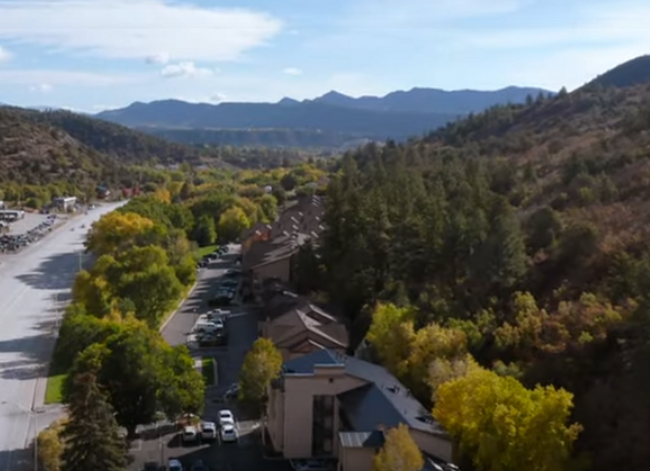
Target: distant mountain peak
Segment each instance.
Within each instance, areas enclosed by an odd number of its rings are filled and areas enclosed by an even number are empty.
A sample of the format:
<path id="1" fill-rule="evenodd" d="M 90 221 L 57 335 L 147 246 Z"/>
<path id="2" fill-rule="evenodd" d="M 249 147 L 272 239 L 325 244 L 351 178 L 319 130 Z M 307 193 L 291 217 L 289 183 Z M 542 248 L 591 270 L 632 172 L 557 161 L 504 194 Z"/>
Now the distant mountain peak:
<path id="1" fill-rule="evenodd" d="M 297 105 L 301 103 L 299 101 L 289 97 L 283 97 L 277 104 L 279 105 L 288 106 Z"/>

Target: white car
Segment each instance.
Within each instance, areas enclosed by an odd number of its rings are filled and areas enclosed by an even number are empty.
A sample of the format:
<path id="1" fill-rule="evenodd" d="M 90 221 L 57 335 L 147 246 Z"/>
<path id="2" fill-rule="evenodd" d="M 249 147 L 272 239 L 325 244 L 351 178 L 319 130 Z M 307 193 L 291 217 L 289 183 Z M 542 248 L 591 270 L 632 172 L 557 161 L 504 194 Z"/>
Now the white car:
<path id="1" fill-rule="evenodd" d="M 197 440 L 198 438 L 198 432 L 196 427 L 192 426 L 186 426 L 183 428 L 182 437 L 182 442 L 185 443 L 193 442 Z"/>
<path id="2" fill-rule="evenodd" d="M 224 328 L 224 323 L 220 320 L 217 322 L 213 321 L 207 322 L 200 322 L 196 324 L 195 329 L 196 333 L 211 333 Z"/>
<path id="3" fill-rule="evenodd" d="M 181 462 L 175 459 L 169 459 L 167 469 L 169 471 L 183 471 L 183 468 Z"/>
<path id="4" fill-rule="evenodd" d="M 236 442 L 238 439 L 238 434 L 236 429 L 233 424 L 224 424 L 221 429 L 221 441 L 225 443 L 232 442 Z"/>
<path id="5" fill-rule="evenodd" d="M 211 422 L 203 422 L 201 425 L 201 436 L 203 440 L 215 440 L 217 437 L 217 428 L 215 423 Z"/>
<path id="6" fill-rule="evenodd" d="M 222 428 L 226 425 L 233 425 L 233 427 L 235 423 L 234 416 L 230 410 L 224 410 L 226 409 L 219 411 L 219 423 Z"/>

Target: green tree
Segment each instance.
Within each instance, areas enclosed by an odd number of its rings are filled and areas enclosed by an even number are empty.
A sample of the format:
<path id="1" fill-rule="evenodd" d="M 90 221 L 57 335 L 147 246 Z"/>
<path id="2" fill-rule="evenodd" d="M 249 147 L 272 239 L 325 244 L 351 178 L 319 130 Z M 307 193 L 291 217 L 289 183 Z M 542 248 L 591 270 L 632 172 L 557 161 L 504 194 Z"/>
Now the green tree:
<path id="1" fill-rule="evenodd" d="M 198 220 L 194 229 L 193 235 L 193 239 L 197 242 L 200 247 L 208 246 L 213 244 L 217 238 L 217 235 L 214 218 L 208 215 L 202 215 Z"/>
<path id="2" fill-rule="evenodd" d="M 72 394 L 68 398 L 68 406 L 69 419 L 61 435 L 66 442 L 66 446 L 62 454 L 62 471 L 84 471 L 93 470 L 122 471 L 126 469 L 127 461 L 127 447 L 125 441 L 120 435 L 118 425 L 115 419 L 113 410 L 102 393 L 93 372 L 88 372 L 74 377 L 74 386 Z"/>
<path id="3" fill-rule="evenodd" d="M 378 453 L 373 458 L 373 471 L 420 471 L 424 465 L 424 460 L 421 452 L 417 445 L 409 433 L 409 428 L 404 424 L 399 424 L 398 427 L 390 429 L 385 435 L 385 443 Z"/>
<path id="4" fill-rule="evenodd" d="M 201 411 L 203 404 L 203 391 L 201 374 L 196 370 L 187 349 L 181 348 L 173 348 L 166 344 L 158 332 L 148 328 L 141 322 L 133 319 L 126 321 L 125 327 L 102 344 L 93 344 L 81 353 L 76 360 L 64 388 L 64 397 L 70 397 L 74 386 L 69 379 L 79 374 L 90 371 L 96 371 L 99 384 L 105 389 L 109 401 L 115 410 L 118 423 L 127 429 L 129 436 L 134 436 L 137 425 L 150 423 L 154 420 L 158 411 L 165 411 L 173 419 L 179 411 L 197 413 Z"/>
<path id="5" fill-rule="evenodd" d="M 233 242 L 239 238 L 243 230 L 250 226 L 250 222 L 243 209 L 239 207 L 235 206 L 222 213 L 219 220 L 218 231 L 221 239 L 225 242 Z"/>
<path id="6" fill-rule="evenodd" d="M 248 353 L 245 358 L 240 372 L 239 381 L 239 394 L 242 401 L 257 405 L 262 405 L 267 397 L 267 391 L 271 382 L 279 376 L 283 361 L 282 356 L 271 340 L 263 337 L 257 339 Z"/>
<path id="7" fill-rule="evenodd" d="M 578 423 L 567 425 L 571 413 L 573 395 L 565 390 L 539 386 L 532 390 L 527 389 L 513 377 L 502 377 L 491 371 L 476 367 L 469 369 L 467 375 L 447 382 L 439 386 L 436 392 L 433 413 L 435 417 L 459 445 L 462 454 L 471 458 L 478 471 L 556 471 L 564 468 L 569 461 L 573 444 L 582 428 Z"/>

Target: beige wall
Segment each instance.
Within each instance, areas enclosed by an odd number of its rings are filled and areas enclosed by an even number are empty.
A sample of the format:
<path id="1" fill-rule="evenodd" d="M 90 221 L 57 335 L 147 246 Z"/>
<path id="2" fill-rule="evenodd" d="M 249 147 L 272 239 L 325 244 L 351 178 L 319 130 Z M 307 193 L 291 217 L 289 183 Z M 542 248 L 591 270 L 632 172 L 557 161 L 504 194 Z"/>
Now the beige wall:
<path id="1" fill-rule="evenodd" d="M 339 456 L 339 471 L 372 471 L 373 467 L 373 458 L 376 452 L 373 448 L 341 448 L 341 452 Z"/>
<path id="2" fill-rule="evenodd" d="M 285 282 L 288 282 L 290 278 L 291 257 L 288 256 L 287 258 L 271 263 L 257 267 L 253 269 L 254 276 L 259 279 L 267 279 L 276 277 Z"/>
<path id="3" fill-rule="evenodd" d="M 274 396 L 276 392 L 285 396 L 279 400 L 275 398 L 269 402 L 276 410 L 268 411 L 269 419 L 269 431 L 274 430 L 275 435 L 283 439 L 274 441 L 277 451 L 283 451 L 285 458 L 307 458 L 311 456 L 312 446 L 312 417 L 313 397 L 317 395 L 337 395 L 366 384 L 361 380 L 346 376 L 343 368 L 330 368 L 319 369 L 315 376 L 307 375 L 299 376 L 287 375 L 284 382 L 285 392 L 271 391 Z M 334 453 L 338 451 L 338 444 L 339 416 L 336 410 L 334 416 L 334 435 L 333 439 Z M 280 401 L 284 405 L 284 421 L 280 413 Z M 338 400 L 335 405 L 338 409 Z M 273 421 L 270 416 L 276 417 Z M 282 426 L 282 432 L 278 429 Z M 283 421 L 282 425 L 277 422 Z"/>
<path id="4" fill-rule="evenodd" d="M 411 435 L 413 439 L 422 451 L 428 453 L 446 461 L 453 462 L 453 447 L 450 440 L 439 436 L 418 430 L 410 429 Z"/>

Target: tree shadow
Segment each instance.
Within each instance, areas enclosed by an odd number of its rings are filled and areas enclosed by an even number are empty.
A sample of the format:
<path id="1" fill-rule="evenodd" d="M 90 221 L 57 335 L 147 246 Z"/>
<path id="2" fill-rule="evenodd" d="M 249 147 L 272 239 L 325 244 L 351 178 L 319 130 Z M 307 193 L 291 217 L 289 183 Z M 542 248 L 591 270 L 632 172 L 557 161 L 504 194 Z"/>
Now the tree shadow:
<path id="1" fill-rule="evenodd" d="M 34 449 L 32 445 L 30 447 L 22 449 L 4 450 L 0 452 L 0 469 L 10 471 L 30 471 L 35 469 L 34 454 Z"/>
<path id="2" fill-rule="evenodd" d="M 79 253 L 71 253 L 59 254 L 46 259 L 38 266 L 34 272 L 18 276 L 17 279 L 31 287 L 39 290 L 66 291 L 70 289 L 76 275 L 79 270 Z"/>

